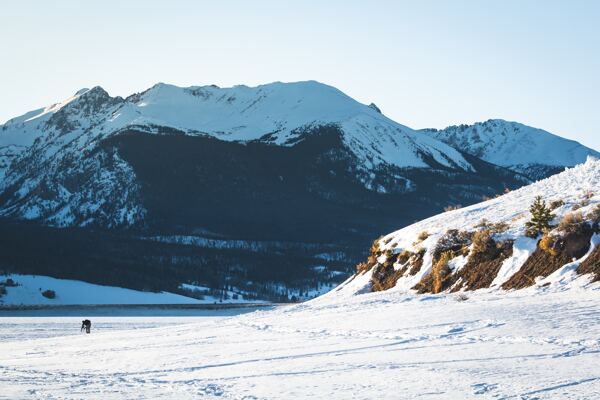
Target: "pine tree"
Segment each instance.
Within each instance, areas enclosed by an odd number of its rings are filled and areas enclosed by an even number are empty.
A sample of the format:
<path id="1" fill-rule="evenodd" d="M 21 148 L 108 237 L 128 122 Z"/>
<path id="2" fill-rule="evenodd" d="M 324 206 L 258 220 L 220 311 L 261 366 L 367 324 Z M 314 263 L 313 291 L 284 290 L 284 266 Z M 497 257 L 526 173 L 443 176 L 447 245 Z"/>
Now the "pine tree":
<path id="1" fill-rule="evenodd" d="M 526 230 L 526 235 L 532 238 L 536 238 L 540 233 L 542 233 L 550 228 L 550 222 L 554 217 L 550 210 L 541 196 L 537 196 L 534 201 L 530 207 L 530 211 L 532 216 L 530 220 L 525 224 Z"/>

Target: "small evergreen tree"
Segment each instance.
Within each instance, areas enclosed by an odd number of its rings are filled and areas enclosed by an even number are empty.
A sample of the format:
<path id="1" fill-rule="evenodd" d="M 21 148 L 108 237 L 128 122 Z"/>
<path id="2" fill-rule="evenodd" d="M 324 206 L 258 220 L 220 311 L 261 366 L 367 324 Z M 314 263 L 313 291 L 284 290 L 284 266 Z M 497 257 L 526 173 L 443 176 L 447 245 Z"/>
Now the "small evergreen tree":
<path id="1" fill-rule="evenodd" d="M 550 222 L 554 217 L 550 209 L 542 198 L 541 196 L 537 196 L 534 201 L 530 207 L 530 211 L 532 216 L 530 220 L 525 224 L 526 230 L 526 235 L 532 238 L 536 238 L 540 233 L 542 233 L 550 228 Z"/>

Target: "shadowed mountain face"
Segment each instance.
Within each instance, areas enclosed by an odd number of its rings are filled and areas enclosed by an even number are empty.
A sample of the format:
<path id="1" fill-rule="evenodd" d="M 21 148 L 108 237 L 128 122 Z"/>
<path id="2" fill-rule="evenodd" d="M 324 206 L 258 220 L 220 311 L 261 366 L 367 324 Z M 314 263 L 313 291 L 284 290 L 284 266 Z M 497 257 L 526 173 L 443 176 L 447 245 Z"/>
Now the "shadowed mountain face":
<path id="1" fill-rule="evenodd" d="M 199 283 L 216 289 L 233 286 L 249 294 L 282 300 L 320 290 L 321 283 L 341 281 L 363 255 L 370 242 L 381 233 L 435 214 L 450 205 L 467 205 L 528 183 L 529 179 L 513 169 L 489 163 L 472 152 L 457 150 L 444 142 L 391 121 L 374 108 L 360 104 L 334 88 L 314 82 L 223 89 L 212 87 L 179 88 L 161 84 L 126 99 L 110 97 L 102 88 L 80 91 L 71 99 L 8 121 L 0 130 L 0 214 L 15 228 L 27 219 L 35 224 L 12 230 L 23 234 L 10 237 L 10 229 L 1 232 L 12 244 L 0 252 L 0 269 L 41 273 L 133 287 L 178 290 L 177 283 Z M 46 261 L 23 256 L 37 251 L 39 243 L 48 243 Z M 55 236 L 69 241 L 69 246 L 58 245 Z M 161 252 L 148 251 L 148 246 L 160 246 Z M 115 243 L 128 243 L 128 252 Z M 148 275 L 139 278 L 144 265 Z M 100 244 L 90 251 L 90 241 Z"/>
<path id="2" fill-rule="evenodd" d="M 385 226 L 392 226 L 399 221 L 403 224 L 425 217 L 449 204 L 470 203 L 510 188 L 520 186 L 523 180 L 511 172 L 472 158 L 471 162 L 477 166 L 478 173 L 443 169 L 433 171 L 417 169 L 407 170 L 395 169 L 378 171 L 372 181 L 378 182 L 379 191 L 370 190 L 356 177 L 359 173 L 357 161 L 341 142 L 341 131 L 330 125 L 319 129 L 289 148 L 257 142 L 243 144 L 220 141 L 212 138 L 173 135 L 159 136 L 130 131 L 105 141 L 101 146 L 108 152 L 116 148 L 120 156 L 132 167 L 140 186 L 142 203 L 147 212 L 145 230 L 183 233 L 206 230 L 231 237 L 250 238 L 264 240 L 287 240 L 327 242 L 363 242 L 370 239 Z M 406 180 L 419 182 L 416 186 L 406 190 Z"/>
<path id="3" fill-rule="evenodd" d="M 83 203 L 66 203 L 77 206 L 71 225 L 84 227 L 63 229 L 35 227 L 13 228 L 0 232 L 6 245 L 0 258 L 6 269 L 20 272 L 37 273 L 141 289 L 166 290 L 189 294 L 179 289 L 177 283 L 198 282 L 216 289 L 233 286 L 252 296 L 280 301 L 300 297 L 323 284 L 334 284 L 347 275 L 371 242 L 383 230 L 410 223 L 439 211 L 448 204 L 468 204 L 522 184 L 524 179 L 510 171 L 465 155 L 475 172 L 440 167 L 436 169 L 403 169 L 388 166 L 374 171 L 370 178 L 377 190 L 365 187 L 358 160 L 344 145 L 339 127 L 325 126 L 313 129 L 291 146 L 279 146 L 257 141 L 245 143 L 227 142 L 204 136 L 187 136 L 171 128 L 155 135 L 131 128 L 102 141 L 79 162 L 66 164 L 30 197 L 20 197 L 18 184 L 5 189 L 1 199 L 8 208 L 57 197 L 63 187 L 79 199 L 87 199 L 86 194 L 105 194 L 104 201 L 92 210 Z M 143 210 L 130 219 L 123 210 Z M 136 222 L 120 227 L 116 222 L 129 220 Z M 44 254 L 43 260 L 34 255 Z"/>

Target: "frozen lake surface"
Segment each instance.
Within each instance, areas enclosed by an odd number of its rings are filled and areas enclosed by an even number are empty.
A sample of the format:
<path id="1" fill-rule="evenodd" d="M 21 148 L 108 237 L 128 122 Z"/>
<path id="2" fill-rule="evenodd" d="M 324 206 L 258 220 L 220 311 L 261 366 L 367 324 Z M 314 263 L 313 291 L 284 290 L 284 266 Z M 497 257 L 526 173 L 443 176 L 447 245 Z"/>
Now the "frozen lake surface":
<path id="1" fill-rule="evenodd" d="M 308 303 L 232 315 L 234 310 L 205 310 L 201 316 L 186 315 L 138 316 L 129 315 L 9 316 L 0 317 L 0 399 L 410 399 L 600 399 L 600 292 L 596 290 L 554 292 L 526 291 L 511 293 L 471 293 L 467 301 L 459 301 L 452 295 L 410 295 L 388 292 L 347 296 L 332 294 Z M 80 320 L 87 316 L 94 322 L 92 335 L 79 334 Z"/>

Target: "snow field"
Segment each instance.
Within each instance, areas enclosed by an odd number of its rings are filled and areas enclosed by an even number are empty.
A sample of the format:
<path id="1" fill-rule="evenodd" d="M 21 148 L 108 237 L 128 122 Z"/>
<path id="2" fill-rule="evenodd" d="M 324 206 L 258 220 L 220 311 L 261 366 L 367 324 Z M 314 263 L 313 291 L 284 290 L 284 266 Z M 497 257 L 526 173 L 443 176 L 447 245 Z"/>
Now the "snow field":
<path id="1" fill-rule="evenodd" d="M 600 305 L 597 287 L 586 290 L 575 289 L 558 293 L 550 290 L 526 291 L 507 293 L 472 293 L 466 302 L 449 295 L 416 296 L 393 292 L 371 293 L 354 296 L 329 295 L 307 303 L 233 317 L 207 318 L 193 323 L 145 329 L 95 332 L 91 334 L 41 339 L 0 341 L 0 398 L 102 398 L 106 399 L 215 398 L 240 399 L 340 398 L 371 399 L 375 398 L 478 399 L 592 399 L 600 395 Z"/>

